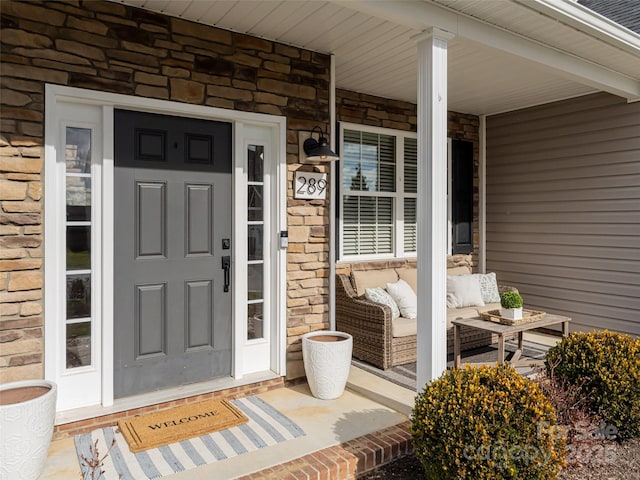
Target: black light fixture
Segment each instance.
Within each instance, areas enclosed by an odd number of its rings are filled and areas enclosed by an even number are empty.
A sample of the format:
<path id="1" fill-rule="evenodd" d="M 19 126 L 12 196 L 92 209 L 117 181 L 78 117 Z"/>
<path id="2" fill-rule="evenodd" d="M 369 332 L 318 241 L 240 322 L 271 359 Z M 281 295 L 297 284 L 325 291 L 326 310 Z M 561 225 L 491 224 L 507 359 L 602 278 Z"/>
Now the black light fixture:
<path id="1" fill-rule="evenodd" d="M 339 160 L 339 156 L 330 149 L 326 138 L 323 131 L 319 126 L 314 126 L 311 132 L 311 137 L 304 141 L 303 148 L 306 155 L 306 160 L 309 162 L 327 162 Z M 318 139 L 313 138 L 313 134 L 316 129 L 319 131 Z"/>

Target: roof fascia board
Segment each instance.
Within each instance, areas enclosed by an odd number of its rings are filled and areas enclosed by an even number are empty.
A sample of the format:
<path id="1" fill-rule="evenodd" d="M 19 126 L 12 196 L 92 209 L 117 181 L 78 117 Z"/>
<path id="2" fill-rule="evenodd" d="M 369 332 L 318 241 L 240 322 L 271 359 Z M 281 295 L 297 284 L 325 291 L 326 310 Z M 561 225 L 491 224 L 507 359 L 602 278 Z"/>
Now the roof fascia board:
<path id="1" fill-rule="evenodd" d="M 468 16 L 444 8 L 435 4 L 424 2 L 384 0 L 352 0 L 333 2 L 344 6 L 419 30 L 425 30 L 432 27 L 436 27 L 456 35 L 529 60 L 551 69 L 565 77 L 604 91 L 632 100 L 640 97 L 640 81 L 625 75 L 553 47 L 535 41 L 507 30 L 489 24 Z"/>
<path id="2" fill-rule="evenodd" d="M 578 3 L 564 0 L 512 0 L 516 3 L 524 7 L 538 12 L 599 39 L 615 47 L 637 56 L 640 55 L 640 35 L 630 30 L 586 7 Z"/>

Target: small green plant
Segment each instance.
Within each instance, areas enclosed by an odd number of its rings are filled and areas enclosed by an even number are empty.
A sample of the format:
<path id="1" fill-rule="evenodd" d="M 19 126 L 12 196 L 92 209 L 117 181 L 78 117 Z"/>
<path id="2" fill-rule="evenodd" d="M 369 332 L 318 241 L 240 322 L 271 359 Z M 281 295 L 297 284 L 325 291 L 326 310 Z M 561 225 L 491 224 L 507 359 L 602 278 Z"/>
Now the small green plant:
<path id="1" fill-rule="evenodd" d="M 523 307 L 523 301 L 521 296 L 519 293 L 512 291 L 508 291 L 501 294 L 500 299 L 501 306 L 506 309 L 519 308 Z"/>
<path id="2" fill-rule="evenodd" d="M 620 438 L 640 437 L 640 339 L 617 333 L 604 331 L 602 332 L 576 332 L 565 338 L 548 352 L 545 363 L 549 371 L 554 365 L 554 375 L 574 385 L 579 386 L 584 396 L 589 399 L 592 408 L 609 424 L 616 428 Z"/>
<path id="3" fill-rule="evenodd" d="M 411 430 L 415 451 L 425 470 L 425 478 L 432 480 L 467 480 L 510 479 L 547 480 L 556 478 L 560 468 L 564 463 L 564 437 L 557 431 L 554 409 L 537 384 L 523 377 L 507 364 L 450 370 L 430 384 L 418 396 L 413 410 Z"/>

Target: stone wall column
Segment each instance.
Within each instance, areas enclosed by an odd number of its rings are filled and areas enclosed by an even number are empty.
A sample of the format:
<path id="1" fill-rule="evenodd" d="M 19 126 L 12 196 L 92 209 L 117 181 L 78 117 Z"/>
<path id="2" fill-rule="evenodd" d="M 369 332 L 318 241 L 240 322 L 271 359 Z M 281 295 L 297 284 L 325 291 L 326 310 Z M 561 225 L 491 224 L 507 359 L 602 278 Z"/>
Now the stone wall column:
<path id="1" fill-rule="evenodd" d="M 43 161 L 43 152 L 38 138 L 25 134 L 33 131 L 29 121 L 15 118 L 0 136 L 0 383 L 28 379 L 42 378 L 43 373 L 42 268 L 43 260 L 42 237 L 42 188 L 41 173 Z M 20 98 L 26 101 L 19 92 L 8 89 L 3 91 L 3 103 L 19 103 Z"/>
<path id="2" fill-rule="evenodd" d="M 301 339 L 305 333 L 329 328 L 329 244 L 328 240 L 329 230 L 329 200 L 332 192 L 327 191 L 327 200 L 298 200 L 293 198 L 293 180 L 295 171 L 319 171 L 323 173 L 329 173 L 329 166 L 301 166 L 296 164 L 289 171 L 288 216 L 289 246 L 287 250 L 287 302 L 289 313 L 287 335 L 288 339 L 287 378 L 293 379 L 304 375 Z"/>

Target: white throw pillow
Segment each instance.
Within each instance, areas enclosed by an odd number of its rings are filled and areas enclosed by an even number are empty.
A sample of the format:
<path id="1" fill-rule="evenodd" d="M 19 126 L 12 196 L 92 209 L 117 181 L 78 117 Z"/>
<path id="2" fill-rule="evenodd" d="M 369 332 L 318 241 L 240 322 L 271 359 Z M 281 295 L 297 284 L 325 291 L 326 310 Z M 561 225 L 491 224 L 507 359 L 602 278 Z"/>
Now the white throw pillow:
<path id="1" fill-rule="evenodd" d="M 472 306 L 485 306 L 482 296 L 482 293 L 478 277 L 474 275 L 457 275 L 455 276 L 447 276 L 447 294 L 452 294 L 455 296 L 457 307 L 460 308 Z"/>
<path id="2" fill-rule="evenodd" d="M 484 274 L 473 274 L 478 277 L 481 289 L 483 299 L 484 303 L 495 303 L 500 302 L 500 296 L 495 272 Z"/>
<path id="3" fill-rule="evenodd" d="M 392 319 L 400 317 L 400 311 L 398 306 L 393 297 L 382 288 L 380 287 L 376 287 L 372 288 L 365 288 L 365 297 L 369 300 L 373 302 L 389 306 L 391 310 L 392 315 Z"/>
<path id="4" fill-rule="evenodd" d="M 398 305 L 402 317 L 409 318 L 417 318 L 417 298 L 416 294 L 407 282 L 403 280 L 398 280 L 398 282 L 392 283 L 387 283 L 387 290 L 388 292 Z"/>
<path id="5" fill-rule="evenodd" d="M 457 308 L 458 306 L 456 296 L 451 293 L 447 293 L 447 298 L 446 296 L 447 302 L 447 308 Z"/>

